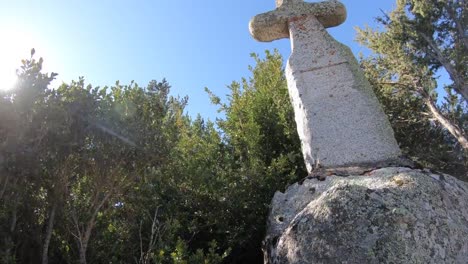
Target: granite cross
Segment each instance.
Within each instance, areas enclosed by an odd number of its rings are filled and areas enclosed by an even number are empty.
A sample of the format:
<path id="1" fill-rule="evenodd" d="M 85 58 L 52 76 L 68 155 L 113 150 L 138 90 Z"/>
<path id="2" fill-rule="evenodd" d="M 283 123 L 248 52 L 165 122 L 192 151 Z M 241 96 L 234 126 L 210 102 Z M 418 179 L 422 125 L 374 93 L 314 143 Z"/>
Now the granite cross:
<path id="1" fill-rule="evenodd" d="M 334 0 L 316 3 L 308 3 L 301 0 L 276 0 L 276 9 L 256 16 L 251 20 L 249 25 L 251 34 L 257 41 L 268 42 L 283 38 L 290 38 L 292 51 L 286 67 L 286 74 L 290 97 L 293 105 L 297 127 L 307 168 L 310 174 L 319 164 L 324 168 L 339 168 L 364 165 L 383 164 L 397 160 L 401 153 L 389 122 L 350 49 L 337 41 L 326 32 L 325 28 L 339 25 L 346 20 L 346 8 L 341 2 Z"/>

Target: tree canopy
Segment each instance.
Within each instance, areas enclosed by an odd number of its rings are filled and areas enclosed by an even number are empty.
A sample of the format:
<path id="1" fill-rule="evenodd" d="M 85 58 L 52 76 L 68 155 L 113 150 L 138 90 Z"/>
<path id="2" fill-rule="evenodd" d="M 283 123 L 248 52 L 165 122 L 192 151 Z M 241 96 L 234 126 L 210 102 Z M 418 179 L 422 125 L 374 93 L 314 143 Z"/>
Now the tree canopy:
<path id="1" fill-rule="evenodd" d="M 170 96 L 170 86 L 167 81 L 152 81 L 144 88 L 134 83 L 101 88 L 86 85 L 83 78 L 51 90 L 49 86 L 56 74 L 41 73 L 42 59 L 36 61 L 33 56 L 23 62 L 16 88 L 1 94 L 0 150 L 1 176 L 0 210 L 2 263 L 35 263 L 74 263 L 129 262 L 148 263 L 239 263 L 262 258 L 260 249 L 269 201 L 275 191 L 304 176 L 305 172 L 286 87 L 281 55 L 267 52 L 265 60 L 254 55 L 257 66 L 251 67 L 253 77 L 232 83 L 228 102 L 221 102 L 214 94 L 210 95 L 227 117 L 216 124 L 201 117 L 192 118 L 183 112 L 189 99 Z"/>
<path id="2" fill-rule="evenodd" d="M 362 61 L 362 65 L 374 87 L 391 121 L 398 140 L 406 153 L 426 166 L 444 170 L 459 176 L 467 177 L 468 129 L 468 88 L 467 84 L 468 70 L 468 37 L 465 32 L 468 7 L 466 1 L 416 0 L 398 0 L 396 9 L 388 14 L 384 14 L 376 20 L 383 26 L 383 30 L 368 28 L 358 29 L 358 41 L 370 49 L 373 53 Z M 444 74 L 448 75 L 448 80 L 441 78 Z"/>

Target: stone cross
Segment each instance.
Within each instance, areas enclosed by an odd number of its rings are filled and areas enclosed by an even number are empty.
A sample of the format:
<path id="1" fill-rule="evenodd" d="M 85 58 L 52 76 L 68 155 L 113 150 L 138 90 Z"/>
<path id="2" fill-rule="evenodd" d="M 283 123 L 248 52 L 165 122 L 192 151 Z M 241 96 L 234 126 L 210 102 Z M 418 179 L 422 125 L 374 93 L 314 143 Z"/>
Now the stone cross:
<path id="1" fill-rule="evenodd" d="M 276 0 L 276 10 L 258 15 L 251 19 L 249 27 L 252 36 L 258 41 L 267 42 L 283 38 L 290 38 L 292 51 L 286 67 L 286 74 L 290 96 L 294 109 L 297 128 L 302 145 L 302 151 L 309 174 L 319 165 L 324 168 L 341 168 L 355 166 L 369 166 L 396 162 L 401 154 L 389 122 L 363 73 L 350 49 L 337 41 L 326 32 L 325 28 L 339 25 L 346 20 L 346 8 L 341 2 L 334 0 L 317 3 L 308 3 L 301 0 Z"/>

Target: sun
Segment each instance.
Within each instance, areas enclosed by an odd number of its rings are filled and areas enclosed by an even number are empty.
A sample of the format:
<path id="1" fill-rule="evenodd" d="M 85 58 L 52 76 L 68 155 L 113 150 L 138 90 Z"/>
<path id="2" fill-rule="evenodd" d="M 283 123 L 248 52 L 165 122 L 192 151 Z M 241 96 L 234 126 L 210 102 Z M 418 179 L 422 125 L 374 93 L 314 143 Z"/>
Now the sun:
<path id="1" fill-rule="evenodd" d="M 2 61 L 1 63 L 0 61 L 0 90 L 8 90 L 13 88 L 17 80 L 16 72 L 15 70 L 15 66 L 11 67 L 13 65 L 8 65 Z"/>
<path id="2" fill-rule="evenodd" d="M 21 65 L 21 60 L 30 57 L 30 49 L 34 47 L 35 42 L 32 36 L 23 30 L 11 28 L 4 28 L 0 27 L 0 37 L 2 40 L 0 43 L 0 90 L 8 90 L 13 88 L 17 80 L 16 71 Z"/>

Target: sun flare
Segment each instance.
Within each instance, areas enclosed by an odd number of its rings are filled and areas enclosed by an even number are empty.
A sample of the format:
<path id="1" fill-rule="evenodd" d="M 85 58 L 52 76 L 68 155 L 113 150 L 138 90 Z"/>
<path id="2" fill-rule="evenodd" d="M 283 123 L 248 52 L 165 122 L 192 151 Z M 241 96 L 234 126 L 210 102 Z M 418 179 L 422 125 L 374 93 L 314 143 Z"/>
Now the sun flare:
<path id="1" fill-rule="evenodd" d="M 10 28 L 4 28 L 0 27 L 0 35 L 2 40 L 0 43 L 0 90 L 8 90 L 13 88 L 17 80 L 16 69 L 20 68 L 22 59 L 29 58 L 31 49 L 37 45 L 36 40 L 28 33 L 18 29 Z"/>
<path id="2" fill-rule="evenodd" d="M 0 90 L 8 90 L 14 87 L 15 83 L 16 83 L 17 77 L 15 72 L 15 68 L 8 67 L 7 65 L 0 64 Z"/>

